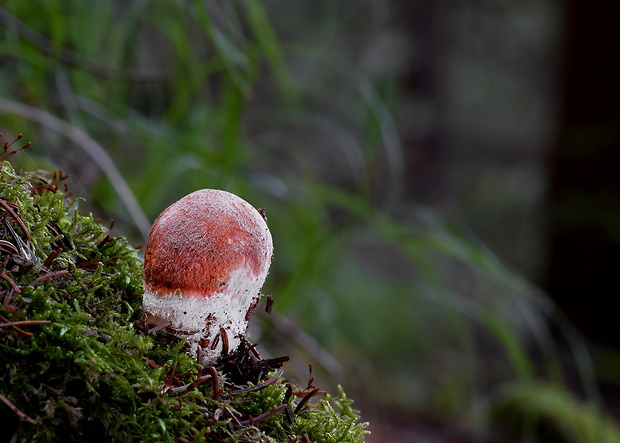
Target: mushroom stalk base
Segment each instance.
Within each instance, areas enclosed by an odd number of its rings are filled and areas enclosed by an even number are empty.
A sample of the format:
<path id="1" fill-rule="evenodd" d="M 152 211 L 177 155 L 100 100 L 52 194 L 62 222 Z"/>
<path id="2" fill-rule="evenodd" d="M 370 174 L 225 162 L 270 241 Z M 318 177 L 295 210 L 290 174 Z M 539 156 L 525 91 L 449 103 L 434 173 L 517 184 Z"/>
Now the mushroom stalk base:
<path id="1" fill-rule="evenodd" d="M 186 338 L 190 353 L 196 356 L 200 364 L 206 367 L 214 364 L 223 356 L 237 349 L 246 331 L 249 319 L 260 298 L 260 292 L 251 297 L 237 297 L 233 298 L 227 293 L 217 293 L 205 298 L 188 297 L 180 295 L 168 295 L 162 296 L 147 290 L 144 295 L 143 302 L 143 307 L 150 325 L 156 326 L 170 322 L 169 332 L 181 339 Z"/>

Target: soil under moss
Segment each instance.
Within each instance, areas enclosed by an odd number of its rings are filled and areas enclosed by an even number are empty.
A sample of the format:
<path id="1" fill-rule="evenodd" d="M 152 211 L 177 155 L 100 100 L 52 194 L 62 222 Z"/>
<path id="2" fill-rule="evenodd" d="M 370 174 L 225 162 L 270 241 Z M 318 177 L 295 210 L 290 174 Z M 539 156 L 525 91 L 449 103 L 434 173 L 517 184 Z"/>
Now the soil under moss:
<path id="1" fill-rule="evenodd" d="M 90 215 L 81 215 L 76 201 L 69 196 L 61 172 L 16 173 L 8 162 L 2 162 L 0 168 L 0 410 L 4 425 L 0 431 L 0 441 L 194 441 L 361 442 L 368 431 L 342 390 L 333 397 L 311 385 L 299 387 L 285 379 L 281 367 L 289 358 L 263 360 L 250 343 L 246 342 L 212 368 L 203 368 L 183 350 L 183 343 L 166 336 L 165 330 L 151 331 L 145 326 L 142 309 L 142 259 L 124 238 L 114 237 Z"/>

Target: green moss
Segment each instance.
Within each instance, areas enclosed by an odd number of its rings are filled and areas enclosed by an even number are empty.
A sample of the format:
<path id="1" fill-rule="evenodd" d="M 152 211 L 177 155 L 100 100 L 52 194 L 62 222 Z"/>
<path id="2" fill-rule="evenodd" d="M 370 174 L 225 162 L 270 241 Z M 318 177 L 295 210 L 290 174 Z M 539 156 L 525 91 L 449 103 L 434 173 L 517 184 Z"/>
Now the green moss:
<path id="1" fill-rule="evenodd" d="M 5 417 L 15 417 L 0 430 L 0 439 L 23 441 L 82 441 L 93 438 L 99 441 L 304 441 L 306 434 L 312 442 L 361 442 L 367 430 L 341 389 L 337 397 L 315 396 L 319 400 L 305 402 L 306 392 L 297 393 L 272 362 L 250 358 L 249 347 L 238 350 L 236 366 L 232 360 L 217 367 L 217 377 L 197 364 L 183 349 L 183 343 L 174 343 L 144 329 L 142 308 L 142 260 L 124 238 L 114 237 L 90 215 L 80 215 L 76 201 L 68 197 L 61 173 L 16 173 L 8 162 L 0 164 L 0 302 L 0 413 Z M 241 362 L 254 370 L 239 371 Z M 214 378 L 218 388 L 214 393 Z"/>

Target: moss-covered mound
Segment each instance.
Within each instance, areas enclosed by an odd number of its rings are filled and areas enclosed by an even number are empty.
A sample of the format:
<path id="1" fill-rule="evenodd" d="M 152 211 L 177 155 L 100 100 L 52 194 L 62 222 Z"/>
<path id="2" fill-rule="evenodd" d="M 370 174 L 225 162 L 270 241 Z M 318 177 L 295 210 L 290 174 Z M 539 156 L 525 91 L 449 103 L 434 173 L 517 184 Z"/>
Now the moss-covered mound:
<path id="1" fill-rule="evenodd" d="M 165 331 L 147 331 L 142 320 L 142 261 L 124 238 L 114 238 L 90 215 L 82 215 L 64 188 L 62 173 L 16 173 L 8 162 L 0 163 L 0 410 L 3 425 L 0 429 L 0 441 L 205 441 L 360 442 L 367 431 L 342 391 L 334 398 L 311 386 L 298 387 L 284 379 L 280 367 L 286 359 L 262 360 L 250 345 L 246 344 L 214 368 L 201 368 L 182 348 L 183 343 L 166 340 Z"/>

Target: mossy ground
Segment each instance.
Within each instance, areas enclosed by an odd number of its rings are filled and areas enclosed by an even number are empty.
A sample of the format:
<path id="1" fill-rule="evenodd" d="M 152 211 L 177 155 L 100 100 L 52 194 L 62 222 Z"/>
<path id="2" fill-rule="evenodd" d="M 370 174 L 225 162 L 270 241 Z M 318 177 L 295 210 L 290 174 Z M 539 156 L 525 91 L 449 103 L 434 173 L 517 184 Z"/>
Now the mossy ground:
<path id="1" fill-rule="evenodd" d="M 65 189 L 62 173 L 16 173 L 8 162 L 2 162 L 0 168 L 0 410 L 5 425 L 0 430 L 0 440 L 33 441 L 263 441 L 362 442 L 367 429 L 341 389 L 334 398 L 311 385 L 300 387 L 286 380 L 280 368 L 286 359 L 262 360 L 247 343 L 214 368 L 202 368 L 183 349 L 183 344 L 165 339 L 165 331 L 148 331 L 144 326 L 141 300 L 143 292 L 141 258 L 125 239 L 110 236 L 107 229 L 89 215 L 81 215 L 76 202 Z"/>

